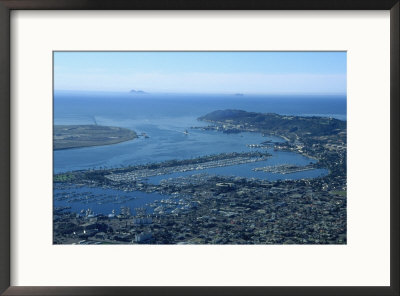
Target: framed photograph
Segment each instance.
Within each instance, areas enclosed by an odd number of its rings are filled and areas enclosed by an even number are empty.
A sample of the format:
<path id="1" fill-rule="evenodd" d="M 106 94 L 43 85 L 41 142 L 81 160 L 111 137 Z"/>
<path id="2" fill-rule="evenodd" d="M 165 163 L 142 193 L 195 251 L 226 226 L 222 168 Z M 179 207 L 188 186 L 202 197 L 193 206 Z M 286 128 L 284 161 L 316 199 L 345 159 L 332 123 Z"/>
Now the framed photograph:
<path id="1" fill-rule="evenodd" d="M 186 3 L 155 1 L 104 1 L 96 2 L 0 1 L 2 128 L 1 154 L 3 162 L 1 185 L 1 295 L 226 295 L 337 295 L 399 295 L 398 113 L 399 107 L 399 1 L 323 1 L 317 4 L 311 1 L 267 1 L 263 3 L 227 2 Z"/>
<path id="2" fill-rule="evenodd" d="M 346 94 L 346 52 L 190 51 L 84 51 L 55 51 L 53 55 L 53 208 L 53 244 L 91 244 L 210 245 L 340 245 L 347 243 Z M 133 80 L 137 89 L 130 89 Z"/>

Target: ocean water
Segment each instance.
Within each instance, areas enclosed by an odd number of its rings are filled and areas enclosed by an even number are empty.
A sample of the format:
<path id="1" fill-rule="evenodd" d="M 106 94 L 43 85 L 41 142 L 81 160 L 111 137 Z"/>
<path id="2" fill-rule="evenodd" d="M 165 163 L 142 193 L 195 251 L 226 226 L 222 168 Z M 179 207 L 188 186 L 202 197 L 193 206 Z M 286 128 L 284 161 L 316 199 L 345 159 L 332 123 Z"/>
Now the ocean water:
<path id="1" fill-rule="evenodd" d="M 232 96 L 168 95 L 131 95 L 122 93 L 92 93 L 56 92 L 54 98 L 54 124 L 93 124 L 118 126 L 133 129 L 139 134 L 143 132 L 149 135 L 149 139 L 141 138 L 114 145 L 54 151 L 54 173 L 74 170 L 103 167 L 114 167 L 162 161 L 172 159 L 182 159 L 225 152 L 235 152 L 249 151 L 245 144 L 257 144 L 267 139 L 261 135 L 254 133 L 228 134 L 212 131 L 203 131 L 190 128 L 194 126 L 203 126 L 207 124 L 196 119 L 210 112 L 221 109 L 238 109 L 257 112 L 274 112 L 280 114 L 309 115 L 319 115 L 335 117 L 341 119 L 346 119 L 346 98 L 329 96 L 324 97 L 288 96 L 265 97 L 261 96 L 241 97 Z M 282 139 L 270 138 L 275 142 Z M 187 128 L 189 135 L 183 134 Z"/>
<path id="2" fill-rule="evenodd" d="M 184 159 L 219 153 L 255 151 L 258 149 L 250 148 L 245 144 L 259 144 L 267 140 L 278 142 L 285 141 L 278 137 L 264 136 L 258 133 L 225 134 L 217 131 L 206 131 L 191 128 L 209 125 L 196 119 L 210 112 L 223 109 L 238 109 L 255 112 L 272 112 L 280 114 L 311 116 L 326 116 L 346 120 L 346 96 L 246 96 L 241 97 L 230 95 L 133 95 L 122 93 L 69 92 L 54 92 L 54 124 L 94 124 L 116 126 L 132 129 L 139 134 L 146 133 L 150 138 L 139 137 L 133 140 L 113 145 L 54 151 L 54 173 L 95 168 L 108 168 L 164 161 L 174 159 Z M 329 172 L 324 168 L 284 175 L 275 173 L 255 172 L 252 168 L 280 164 L 288 164 L 305 165 L 316 161 L 296 153 L 268 150 L 273 155 L 265 161 L 261 162 L 224 167 L 192 172 L 178 173 L 148 178 L 148 182 L 157 184 L 163 179 L 199 173 L 266 179 L 271 180 L 313 178 L 325 175 Z M 106 213 L 111 206 L 96 205 L 97 211 Z M 85 204 L 78 202 L 73 209 L 86 208 Z M 65 205 L 65 203 L 55 202 L 55 206 Z M 133 204 L 132 200 L 125 205 Z M 186 129 L 190 134 L 184 134 Z"/>

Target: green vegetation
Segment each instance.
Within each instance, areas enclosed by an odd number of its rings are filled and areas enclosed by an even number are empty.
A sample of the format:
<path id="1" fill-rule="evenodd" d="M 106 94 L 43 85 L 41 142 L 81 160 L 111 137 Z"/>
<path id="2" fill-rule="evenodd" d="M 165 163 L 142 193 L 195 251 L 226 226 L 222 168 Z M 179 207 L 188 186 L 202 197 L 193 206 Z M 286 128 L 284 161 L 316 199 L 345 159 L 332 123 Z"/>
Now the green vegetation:
<path id="1" fill-rule="evenodd" d="M 115 144 L 137 138 L 136 132 L 125 128 L 94 125 L 54 125 L 53 150 L 85 147 Z"/>
<path id="2" fill-rule="evenodd" d="M 230 124 L 234 124 L 238 128 L 253 126 L 270 133 L 291 135 L 295 133 L 298 137 L 309 135 L 318 136 L 326 136 L 336 134 L 346 129 L 346 122 L 337 119 L 324 117 L 312 117 L 292 116 L 280 115 L 273 113 L 262 113 L 248 112 L 240 110 L 217 110 L 199 118 L 200 120 L 212 122 L 216 122 Z"/>
<path id="3" fill-rule="evenodd" d="M 336 195 L 344 197 L 348 196 L 347 195 L 347 191 L 341 190 L 337 190 L 335 191 L 330 191 L 330 193 Z"/>
<path id="4" fill-rule="evenodd" d="M 75 180 L 76 176 L 74 174 L 68 173 L 64 173 L 66 174 L 60 174 L 54 175 L 54 177 L 53 181 L 56 182 L 70 182 Z"/>

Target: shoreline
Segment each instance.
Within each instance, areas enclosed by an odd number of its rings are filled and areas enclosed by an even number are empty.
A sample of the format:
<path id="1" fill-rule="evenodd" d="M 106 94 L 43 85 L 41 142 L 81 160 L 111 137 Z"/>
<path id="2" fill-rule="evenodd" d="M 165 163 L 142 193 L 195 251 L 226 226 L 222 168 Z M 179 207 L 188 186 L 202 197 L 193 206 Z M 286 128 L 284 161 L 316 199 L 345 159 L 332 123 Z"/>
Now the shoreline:
<path id="1" fill-rule="evenodd" d="M 95 147 L 104 146 L 108 146 L 118 144 L 125 142 L 127 142 L 135 139 L 139 137 L 136 136 L 129 139 L 125 139 L 117 142 L 109 143 L 102 143 L 90 145 L 80 146 L 74 147 L 58 148 L 54 148 L 53 146 L 53 151 L 70 150 L 85 148 Z"/>
<path id="2" fill-rule="evenodd" d="M 105 146 L 124 142 L 132 140 L 139 137 L 138 136 L 135 131 L 125 128 L 110 126 L 88 125 L 53 125 L 53 151 L 71 149 L 99 146 Z"/>

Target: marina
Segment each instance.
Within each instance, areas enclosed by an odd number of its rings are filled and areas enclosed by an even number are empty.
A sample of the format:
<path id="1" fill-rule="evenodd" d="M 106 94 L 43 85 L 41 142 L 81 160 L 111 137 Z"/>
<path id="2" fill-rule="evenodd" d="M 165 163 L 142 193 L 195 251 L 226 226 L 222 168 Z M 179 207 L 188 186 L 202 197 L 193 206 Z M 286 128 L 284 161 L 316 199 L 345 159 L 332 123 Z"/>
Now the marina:
<path id="1" fill-rule="evenodd" d="M 91 209 L 96 214 L 100 214 L 109 215 L 113 210 L 119 212 L 121 207 L 129 207 L 134 215 L 136 208 L 144 207 L 148 209 L 149 212 L 152 212 L 151 208 L 146 206 L 146 205 L 155 201 L 169 198 L 169 196 L 154 192 L 149 193 L 140 191 L 125 191 L 108 188 L 91 187 L 83 186 L 80 187 L 71 185 L 65 186 L 60 186 L 56 185 L 54 189 L 54 208 L 67 207 L 71 212 L 79 213 L 83 210 Z"/>
<path id="2" fill-rule="evenodd" d="M 315 169 L 313 165 L 301 166 L 291 165 L 286 164 L 282 165 L 268 166 L 262 167 L 258 167 L 253 169 L 254 171 L 258 171 L 274 173 L 285 174 L 283 175 L 294 173 L 307 171 Z"/>
<path id="3" fill-rule="evenodd" d="M 88 147 L 54 151 L 54 172 L 57 180 L 54 184 L 54 229 L 59 235 L 54 238 L 55 244 L 106 244 L 121 243 L 188 244 L 297 243 L 343 243 L 345 239 L 345 205 L 346 191 L 340 178 L 330 177 L 328 168 L 317 164 L 324 150 L 307 151 L 304 143 L 299 140 L 292 141 L 291 135 L 272 135 L 256 128 L 230 122 L 208 127 L 210 123 L 198 121 L 199 116 L 206 113 L 204 107 L 216 110 L 219 103 L 226 105 L 227 101 L 213 101 L 206 105 L 201 98 L 199 108 L 192 108 L 197 104 L 195 99 L 189 103 L 173 99 L 154 103 L 154 112 L 143 117 L 141 108 L 148 107 L 145 100 L 135 98 L 131 100 L 120 100 L 118 109 L 104 101 L 94 106 L 90 100 L 76 100 L 86 107 L 68 114 L 68 107 L 61 110 L 59 104 L 55 110 L 55 120 L 59 124 L 83 124 L 96 118 L 97 125 L 118 126 L 135 131 L 138 136 L 135 140 L 107 146 Z M 328 142 L 330 153 L 343 153 L 344 145 Z M 249 98 L 248 109 L 258 104 Z M 315 228 L 319 235 L 310 231 Z M 91 110 L 86 115 L 84 110 Z"/>

